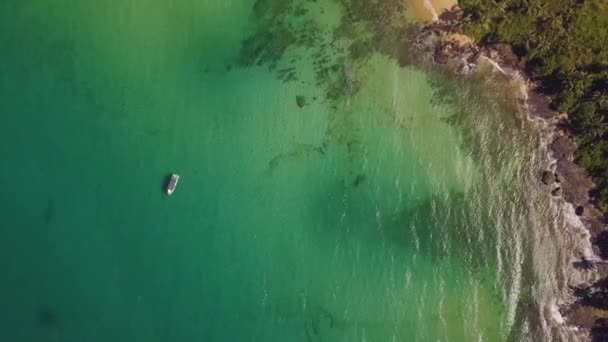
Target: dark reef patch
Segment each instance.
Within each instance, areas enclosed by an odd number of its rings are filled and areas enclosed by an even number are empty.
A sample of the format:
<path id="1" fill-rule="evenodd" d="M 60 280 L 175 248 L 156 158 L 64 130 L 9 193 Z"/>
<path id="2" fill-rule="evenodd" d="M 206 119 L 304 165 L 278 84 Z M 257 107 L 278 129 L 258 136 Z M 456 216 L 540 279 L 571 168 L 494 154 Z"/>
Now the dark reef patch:
<path id="1" fill-rule="evenodd" d="M 347 101 L 358 94 L 365 80 L 361 71 L 365 68 L 373 55 L 382 55 L 393 60 L 402 68 L 413 61 L 411 50 L 419 26 L 406 20 L 406 3 L 401 0 L 370 1 L 366 0 L 336 0 L 342 15 L 329 25 L 323 15 L 325 11 L 320 2 L 308 0 L 257 0 L 254 5 L 251 20 L 251 33 L 242 40 L 236 64 L 241 67 L 266 67 L 282 82 L 298 82 L 316 86 L 318 100 L 329 105 L 329 124 L 323 139 L 322 155 L 329 143 L 334 143 L 346 151 L 353 170 L 357 170 L 363 150 L 357 137 L 356 124 L 351 116 L 337 109 L 340 102 Z M 274 169 L 278 163 L 304 152 L 295 150 L 270 160 L 269 169 Z M 301 55 L 307 55 L 312 61 L 313 75 L 302 63 Z M 305 97 L 296 97 L 296 104 L 301 108 L 306 105 Z"/>
<path id="2" fill-rule="evenodd" d="M 307 341 L 323 341 L 323 334 L 325 330 L 332 329 L 335 327 L 335 319 L 331 313 L 322 307 L 320 305 L 316 310 L 312 311 L 310 316 L 310 320 L 307 321 L 305 325 L 305 334 L 307 338 Z"/>
<path id="3" fill-rule="evenodd" d="M 409 23 L 405 20 L 405 3 L 400 0 L 388 0 L 379 2 L 359 0 L 339 0 L 343 14 L 336 26 L 332 29 L 318 22 L 317 13 L 325 13 L 319 2 L 303 0 L 259 0 L 254 4 L 252 21 L 254 24 L 253 33 L 242 41 L 238 64 L 244 67 L 253 66 L 265 66 L 272 70 L 280 68 L 276 76 L 285 82 L 298 80 L 294 58 L 289 62 L 282 59 L 291 49 L 304 49 L 310 53 L 314 60 L 315 84 L 324 90 L 327 99 L 337 101 L 344 97 L 353 96 L 359 89 L 357 70 L 361 63 L 367 60 L 376 52 L 396 59 L 401 66 L 407 65 L 411 59 L 408 47 L 412 43 L 417 26 Z"/>
<path id="4" fill-rule="evenodd" d="M 296 103 L 299 108 L 303 108 L 306 103 L 305 97 L 300 95 L 296 96 Z"/>
<path id="5" fill-rule="evenodd" d="M 319 147 L 308 144 L 299 144 L 295 144 L 288 152 L 282 153 L 277 155 L 269 161 L 266 172 L 272 172 L 283 163 L 300 158 L 304 158 L 309 156 L 312 154 L 316 154 L 325 155 L 325 150 L 324 146 Z"/>
<path id="6" fill-rule="evenodd" d="M 365 181 L 366 178 L 364 174 L 358 174 L 353 181 L 352 185 L 355 187 L 359 186 L 361 184 Z"/>

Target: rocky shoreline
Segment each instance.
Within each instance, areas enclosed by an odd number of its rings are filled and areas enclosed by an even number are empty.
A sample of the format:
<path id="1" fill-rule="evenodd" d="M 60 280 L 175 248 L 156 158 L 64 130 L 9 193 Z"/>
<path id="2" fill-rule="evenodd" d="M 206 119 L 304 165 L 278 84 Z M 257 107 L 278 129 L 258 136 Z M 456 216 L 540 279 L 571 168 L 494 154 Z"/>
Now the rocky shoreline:
<path id="1" fill-rule="evenodd" d="M 561 310 L 569 324 L 585 329 L 589 332 L 593 340 L 608 340 L 608 262 L 608 233 L 606 216 L 594 204 L 594 191 L 595 185 L 584 169 L 575 163 L 577 150 L 575 141 L 569 130 L 567 114 L 555 112 L 551 106 L 552 98 L 543 95 L 538 84 L 529 79 L 524 70 L 524 64 L 508 44 L 494 44 L 486 45 L 478 44 L 461 32 L 462 12 L 457 6 L 440 14 L 438 20 L 423 27 L 415 39 L 415 49 L 425 60 L 442 65 L 452 73 L 458 75 L 467 74 L 483 61 L 488 62 L 496 69 L 513 79 L 519 78 L 523 88 L 521 92 L 520 101 L 527 110 L 529 119 L 542 123 L 542 131 L 552 162 L 545 170 L 538 170 L 539 180 L 553 197 L 561 198 L 572 206 L 574 212 L 589 232 L 594 251 L 593 255 L 580 256 L 580 260 L 573 263 L 573 267 L 582 272 L 597 272 L 601 280 L 591 284 L 573 284 L 574 303 Z"/>

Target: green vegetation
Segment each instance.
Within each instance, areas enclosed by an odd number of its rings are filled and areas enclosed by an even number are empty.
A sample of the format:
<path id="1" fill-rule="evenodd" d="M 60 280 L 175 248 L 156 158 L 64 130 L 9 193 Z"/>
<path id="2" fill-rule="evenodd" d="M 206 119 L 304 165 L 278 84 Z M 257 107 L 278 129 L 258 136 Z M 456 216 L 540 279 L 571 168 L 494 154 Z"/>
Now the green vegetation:
<path id="1" fill-rule="evenodd" d="M 463 28 L 464 32 L 487 44 L 501 42 L 510 44 L 525 63 L 527 73 L 541 84 L 541 91 L 553 97 L 553 105 L 557 111 L 569 113 L 569 125 L 577 141 L 579 148 L 578 163 L 588 171 L 597 185 L 597 204 L 601 210 L 608 213 L 608 2 L 604 0 L 459 0 L 460 6 L 464 10 Z"/>

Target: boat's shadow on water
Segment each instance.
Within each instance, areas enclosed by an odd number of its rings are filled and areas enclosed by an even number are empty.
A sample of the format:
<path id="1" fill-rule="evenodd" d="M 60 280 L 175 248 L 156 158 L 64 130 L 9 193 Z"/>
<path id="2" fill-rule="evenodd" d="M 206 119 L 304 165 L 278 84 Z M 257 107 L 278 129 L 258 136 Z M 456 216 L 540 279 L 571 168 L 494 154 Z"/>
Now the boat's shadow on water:
<path id="1" fill-rule="evenodd" d="M 171 173 L 166 173 L 168 174 L 163 175 L 161 180 L 160 183 L 160 191 L 164 194 L 168 193 L 167 192 L 167 189 L 171 179 Z"/>

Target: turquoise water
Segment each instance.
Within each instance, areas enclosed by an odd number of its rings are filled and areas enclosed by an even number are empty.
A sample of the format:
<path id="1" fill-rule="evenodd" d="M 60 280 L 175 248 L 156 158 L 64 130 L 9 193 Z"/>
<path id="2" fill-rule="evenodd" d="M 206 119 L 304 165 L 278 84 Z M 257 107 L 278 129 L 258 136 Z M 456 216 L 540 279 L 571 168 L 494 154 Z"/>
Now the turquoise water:
<path id="1" fill-rule="evenodd" d="M 362 1 L 195 0 L 99 1 L 94 2 L 52 1 L 5 1 L 0 7 L 0 100 L 3 115 L 0 174 L 2 231 L 0 263 L 4 272 L 0 334 L 3 341 L 421 341 L 519 340 L 541 336 L 538 269 L 534 260 L 538 209 L 548 207 L 548 198 L 529 194 L 537 187 L 532 170 L 541 161 L 534 151 L 538 143 L 501 87 L 478 80 L 460 81 L 414 66 L 407 38 L 412 15 L 393 0 L 370 8 Z M 167 173 L 181 173 L 180 186 L 171 198 L 162 192 Z"/>

